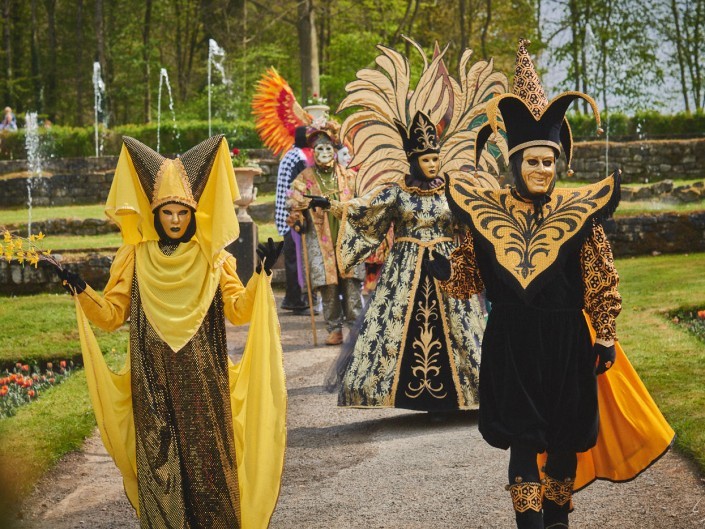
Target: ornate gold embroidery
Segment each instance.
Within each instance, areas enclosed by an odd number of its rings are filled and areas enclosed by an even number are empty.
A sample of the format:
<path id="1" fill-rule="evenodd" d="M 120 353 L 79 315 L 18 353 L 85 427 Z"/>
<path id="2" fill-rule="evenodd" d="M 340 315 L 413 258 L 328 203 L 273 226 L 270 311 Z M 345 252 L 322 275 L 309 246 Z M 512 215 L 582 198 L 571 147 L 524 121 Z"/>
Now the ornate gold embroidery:
<path id="1" fill-rule="evenodd" d="M 530 509 L 539 513 L 542 508 L 542 483 L 538 482 L 523 482 L 521 477 L 517 477 L 515 484 L 506 486 L 506 490 L 510 492 L 515 512 L 523 513 Z"/>
<path id="2" fill-rule="evenodd" d="M 571 501 L 571 510 L 572 508 L 572 496 L 574 480 L 569 478 L 563 481 L 557 480 L 547 475 L 546 474 L 544 481 L 545 485 L 544 498 L 553 502 L 560 506 L 562 506 Z"/>
<path id="3" fill-rule="evenodd" d="M 429 277 L 425 277 L 422 289 L 424 301 L 419 303 L 415 319 L 421 323 L 421 330 L 418 337 L 414 339 L 413 346 L 415 362 L 411 369 L 414 376 L 419 378 L 417 385 L 410 381 L 404 394 L 411 398 L 418 398 L 425 390 L 434 398 L 441 399 L 448 395 L 441 382 L 434 388 L 432 377 L 440 375 L 440 367 L 437 362 L 442 343 L 434 336 L 432 321 L 439 319 L 438 300 L 430 300 L 433 287 L 433 283 Z"/>
<path id="4" fill-rule="evenodd" d="M 532 281 L 555 262 L 562 245 L 578 233 L 590 217 L 609 202 L 615 185 L 614 178 L 609 178 L 604 181 L 574 189 L 555 189 L 547 203 L 543 207 L 543 216 L 536 217 L 533 203 L 519 200 L 513 197 L 510 190 L 489 190 L 473 187 L 459 180 L 453 182 L 450 193 L 453 200 L 469 217 L 476 231 L 494 247 L 498 263 L 516 279 L 524 290 Z"/>
<path id="5" fill-rule="evenodd" d="M 617 289 L 619 281 L 619 277 L 615 268 L 611 248 L 601 225 L 595 223 L 591 234 L 586 240 L 581 249 L 581 262 L 584 287 L 584 305 L 598 339 L 611 340 L 616 338 L 616 328 L 615 319 L 621 311 L 621 296 Z"/>
<path id="6" fill-rule="evenodd" d="M 449 296 L 460 299 L 468 299 L 474 294 L 484 291 L 484 284 L 478 270 L 475 257 L 474 245 L 474 241 L 471 234 L 467 233 L 463 242 L 452 253 L 450 257 L 451 263 L 451 276 L 446 282 L 440 282 L 441 286 Z"/>

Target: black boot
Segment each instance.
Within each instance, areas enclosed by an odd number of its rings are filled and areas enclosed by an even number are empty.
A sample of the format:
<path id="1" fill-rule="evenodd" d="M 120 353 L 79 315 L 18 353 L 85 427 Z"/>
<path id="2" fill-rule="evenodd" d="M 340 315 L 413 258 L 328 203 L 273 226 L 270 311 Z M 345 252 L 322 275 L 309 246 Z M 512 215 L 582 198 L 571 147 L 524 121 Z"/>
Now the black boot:
<path id="1" fill-rule="evenodd" d="M 560 481 L 546 475 L 543 503 L 544 515 L 544 529 L 564 529 L 569 527 L 568 516 L 573 509 L 572 500 L 572 495 L 574 480 L 570 478 Z"/>
<path id="2" fill-rule="evenodd" d="M 521 477 L 516 477 L 514 484 L 505 487 L 510 492 L 515 513 L 517 529 L 544 529 L 542 510 L 542 484 L 539 482 L 524 482 Z"/>

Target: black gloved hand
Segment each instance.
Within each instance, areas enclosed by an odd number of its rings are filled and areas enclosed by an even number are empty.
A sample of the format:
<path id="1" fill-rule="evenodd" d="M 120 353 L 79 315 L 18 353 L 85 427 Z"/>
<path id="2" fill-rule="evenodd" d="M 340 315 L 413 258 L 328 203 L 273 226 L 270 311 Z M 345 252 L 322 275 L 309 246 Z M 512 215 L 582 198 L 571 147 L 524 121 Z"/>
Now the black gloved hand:
<path id="1" fill-rule="evenodd" d="M 271 237 L 269 237 L 266 243 L 260 243 L 257 248 L 256 252 L 261 262 L 258 264 L 256 269 L 257 273 L 261 272 L 263 267 L 267 275 L 270 275 L 273 267 L 280 255 L 283 249 L 283 241 L 275 243 Z"/>
<path id="2" fill-rule="evenodd" d="M 72 295 L 75 293 L 78 294 L 82 293 L 86 288 L 86 283 L 79 275 L 64 268 L 56 268 L 56 272 L 62 282 L 62 285 L 67 292 Z"/>
<path id="3" fill-rule="evenodd" d="M 451 275 L 451 264 L 449 259 L 435 250 L 432 250 L 430 259 L 425 253 L 422 265 L 429 275 L 438 280 L 445 281 L 449 279 Z"/>
<path id="4" fill-rule="evenodd" d="M 302 195 L 305 197 L 311 199 L 306 209 L 313 209 L 320 208 L 324 210 L 328 210 L 331 206 L 331 202 L 328 198 L 323 196 L 309 195 Z"/>
<path id="5" fill-rule="evenodd" d="M 616 352 L 614 344 L 608 347 L 595 342 L 593 350 L 597 359 L 597 365 L 594 374 L 599 375 L 611 368 L 615 361 L 616 356 Z"/>

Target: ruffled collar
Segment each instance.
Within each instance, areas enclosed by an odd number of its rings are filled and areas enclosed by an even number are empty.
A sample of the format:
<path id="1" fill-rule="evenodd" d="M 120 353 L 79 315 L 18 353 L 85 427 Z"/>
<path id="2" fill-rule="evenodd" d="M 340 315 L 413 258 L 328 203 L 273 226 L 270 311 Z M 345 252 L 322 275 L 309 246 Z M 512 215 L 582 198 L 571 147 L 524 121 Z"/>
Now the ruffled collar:
<path id="1" fill-rule="evenodd" d="M 445 184 L 444 178 L 439 176 L 431 180 L 423 178 L 423 179 L 416 178 L 409 174 L 407 174 L 404 179 L 404 183 L 403 187 L 408 191 L 412 192 L 416 192 L 420 194 L 433 194 L 441 191 Z"/>

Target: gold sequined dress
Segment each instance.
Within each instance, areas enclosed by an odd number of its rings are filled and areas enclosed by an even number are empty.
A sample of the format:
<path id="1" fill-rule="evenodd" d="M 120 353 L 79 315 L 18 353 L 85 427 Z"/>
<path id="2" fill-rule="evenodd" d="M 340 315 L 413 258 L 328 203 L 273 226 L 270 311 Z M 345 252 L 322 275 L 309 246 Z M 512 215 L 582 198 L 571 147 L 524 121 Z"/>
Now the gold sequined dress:
<path id="1" fill-rule="evenodd" d="M 447 256 L 454 250 L 454 224 L 442 186 L 427 191 L 402 183 L 383 186 L 365 196 L 342 204 L 342 216 L 338 248 L 338 261 L 341 267 L 349 268 L 362 261 L 374 251 L 385 238 L 390 227 L 394 225 L 394 243 L 384 263 L 377 286 L 373 293 L 339 392 L 339 405 L 359 407 L 396 407 L 419 410 L 435 411 L 477 408 L 480 346 L 484 327 L 484 318 L 477 296 L 467 300 L 457 300 L 445 295 L 422 266 L 423 258 L 432 248 Z"/>

